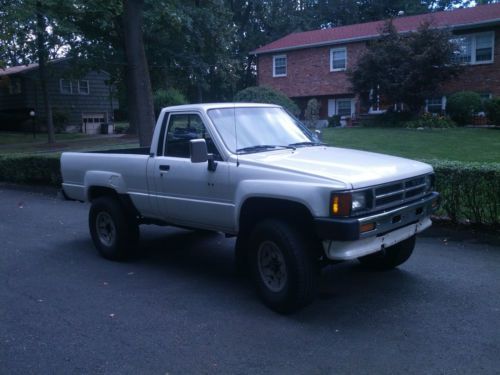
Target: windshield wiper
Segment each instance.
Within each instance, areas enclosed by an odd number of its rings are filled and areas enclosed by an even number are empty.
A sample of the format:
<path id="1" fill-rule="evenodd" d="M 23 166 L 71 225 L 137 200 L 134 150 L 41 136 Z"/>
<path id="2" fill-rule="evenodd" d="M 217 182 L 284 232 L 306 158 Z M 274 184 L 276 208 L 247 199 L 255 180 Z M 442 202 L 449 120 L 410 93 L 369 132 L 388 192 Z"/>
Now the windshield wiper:
<path id="1" fill-rule="evenodd" d="M 294 147 L 309 146 L 323 146 L 327 144 L 320 142 L 307 141 L 305 142 L 299 142 L 290 144 L 288 145 Z"/>
<path id="2" fill-rule="evenodd" d="M 247 153 L 263 151 L 269 150 L 282 149 L 291 149 L 295 150 L 297 148 L 293 145 L 254 145 L 256 146 L 251 146 L 242 148 L 235 150 L 239 153 Z"/>

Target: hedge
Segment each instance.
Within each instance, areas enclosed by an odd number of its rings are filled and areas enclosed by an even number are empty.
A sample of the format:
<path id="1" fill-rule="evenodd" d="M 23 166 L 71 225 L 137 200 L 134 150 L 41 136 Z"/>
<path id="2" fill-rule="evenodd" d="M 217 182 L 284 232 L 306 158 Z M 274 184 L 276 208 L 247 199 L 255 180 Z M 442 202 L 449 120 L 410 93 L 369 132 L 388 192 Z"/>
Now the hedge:
<path id="1" fill-rule="evenodd" d="M 23 184 L 32 184 L 45 185 L 60 186 L 62 179 L 60 169 L 60 156 L 47 156 L 31 155 L 29 156 L 0 156 L 0 181 Z"/>
<path id="2" fill-rule="evenodd" d="M 448 217 L 454 222 L 469 222 L 487 225 L 500 225 L 500 163 L 491 163 L 485 164 L 435 160 L 422 160 L 433 165 L 436 175 L 436 190 L 440 192 L 442 201 L 438 215 Z M 60 160 L 58 156 L 0 156 L 0 181 L 24 184 L 38 184 L 60 186 L 61 181 L 60 166 Z"/>
<path id="3" fill-rule="evenodd" d="M 454 222 L 467 222 L 486 225 L 500 225 L 500 163 L 470 163 L 451 161 L 427 160 L 427 162 L 433 165 L 436 176 L 436 189 L 441 195 L 441 207 L 437 214 L 448 217 Z"/>

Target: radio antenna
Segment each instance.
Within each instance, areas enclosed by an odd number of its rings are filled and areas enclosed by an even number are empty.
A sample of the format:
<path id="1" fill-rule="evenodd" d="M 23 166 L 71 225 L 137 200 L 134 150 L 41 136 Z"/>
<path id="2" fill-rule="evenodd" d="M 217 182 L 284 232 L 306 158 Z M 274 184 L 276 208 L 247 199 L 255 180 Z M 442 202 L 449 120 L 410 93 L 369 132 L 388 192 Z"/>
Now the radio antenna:
<path id="1" fill-rule="evenodd" d="M 236 121 L 236 113 L 235 115 L 236 107 L 234 101 L 233 103 L 233 121 L 235 133 L 235 142 L 236 160 L 236 164 L 238 168 L 239 166 L 239 161 L 238 144 L 237 130 Z"/>

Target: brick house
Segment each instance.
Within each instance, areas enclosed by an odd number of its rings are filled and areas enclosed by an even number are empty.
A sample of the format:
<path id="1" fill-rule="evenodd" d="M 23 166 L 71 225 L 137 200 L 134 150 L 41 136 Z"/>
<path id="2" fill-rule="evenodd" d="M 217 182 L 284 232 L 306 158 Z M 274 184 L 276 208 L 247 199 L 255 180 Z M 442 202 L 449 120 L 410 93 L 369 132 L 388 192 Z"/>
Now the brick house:
<path id="1" fill-rule="evenodd" d="M 55 125 L 62 130 L 84 132 L 91 134 L 98 133 L 101 129 L 101 123 L 113 123 L 113 111 L 118 108 L 118 102 L 113 96 L 113 87 L 109 84 L 110 76 L 106 71 L 91 71 L 84 74 L 76 75 L 73 70 L 71 60 L 66 58 L 48 61 L 47 72 L 48 80 L 47 84 Z M 15 130 L 31 128 L 30 112 L 34 111 L 36 121 L 41 127 L 45 114 L 45 110 L 38 75 L 38 63 L 0 69 L 0 130 Z"/>
<path id="2" fill-rule="evenodd" d="M 375 113 L 387 107 L 387 103 L 379 103 L 378 108 L 360 102 L 359 98 L 352 90 L 346 71 L 353 67 L 366 48 L 368 41 L 378 38 L 386 20 L 366 23 L 290 34 L 280 39 L 256 49 L 253 53 L 257 56 L 258 85 L 267 86 L 281 91 L 294 100 L 302 110 L 310 98 L 317 98 L 321 104 L 320 118 L 325 118 L 334 115 L 355 117 L 364 113 Z M 416 31 L 421 24 L 426 22 L 430 23 L 431 27 L 448 29 L 453 33 L 455 41 L 459 44 L 461 53 L 457 58 L 466 65 L 462 74 L 457 78 L 444 84 L 439 95 L 426 101 L 426 111 L 435 112 L 444 110 L 446 105 L 446 96 L 457 91 L 468 90 L 478 92 L 484 98 L 500 95 L 500 3 L 467 8 L 392 19 L 394 25 L 400 33 Z"/>

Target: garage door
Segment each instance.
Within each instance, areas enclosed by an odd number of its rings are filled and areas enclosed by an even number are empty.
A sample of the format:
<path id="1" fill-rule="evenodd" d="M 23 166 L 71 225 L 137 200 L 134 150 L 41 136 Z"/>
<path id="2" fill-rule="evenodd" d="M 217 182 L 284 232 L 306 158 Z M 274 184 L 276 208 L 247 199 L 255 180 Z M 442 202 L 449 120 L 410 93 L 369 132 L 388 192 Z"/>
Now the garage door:
<path id="1" fill-rule="evenodd" d="M 82 131 L 87 134 L 99 134 L 101 129 L 101 124 L 106 122 L 106 114 L 102 113 L 84 113 L 82 116 Z"/>

